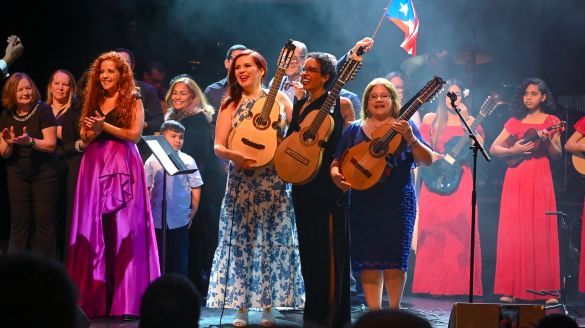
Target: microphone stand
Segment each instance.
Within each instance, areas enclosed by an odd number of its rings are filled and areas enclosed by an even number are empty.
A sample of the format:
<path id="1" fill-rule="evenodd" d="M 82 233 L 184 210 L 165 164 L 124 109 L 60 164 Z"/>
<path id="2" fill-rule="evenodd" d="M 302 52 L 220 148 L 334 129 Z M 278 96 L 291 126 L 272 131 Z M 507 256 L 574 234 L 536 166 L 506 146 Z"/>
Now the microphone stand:
<path id="1" fill-rule="evenodd" d="M 491 159 L 477 138 L 476 134 L 471 129 L 465 120 L 461 113 L 461 111 L 455 104 L 458 96 L 452 92 L 448 92 L 447 95 L 451 102 L 452 107 L 458 115 L 462 123 L 467 130 L 472 143 L 473 159 L 472 187 L 471 212 L 470 253 L 470 262 L 469 285 L 469 303 L 473 303 L 474 287 L 474 270 L 475 248 L 475 236 L 476 214 L 477 193 L 476 190 L 477 166 L 477 154 L 479 150 L 488 163 Z"/>

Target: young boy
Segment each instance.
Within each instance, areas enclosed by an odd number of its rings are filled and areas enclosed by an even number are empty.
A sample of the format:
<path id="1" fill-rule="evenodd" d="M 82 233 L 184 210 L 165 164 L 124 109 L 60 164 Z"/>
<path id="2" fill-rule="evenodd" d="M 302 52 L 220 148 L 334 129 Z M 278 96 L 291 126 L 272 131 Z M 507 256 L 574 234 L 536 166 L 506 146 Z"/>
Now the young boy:
<path id="1" fill-rule="evenodd" d="M 198 209 L 201 191 L 200 187 L 203 183 L 200 173 L 196 172 L 186 175 L 167 176 L 166 183 L 167 217 L 166 254 L 166 273 L 175 273 L 187 276 L 188 272 L 189 226 Z M 162 252 L 161 240 L 162 236 L 161 220 L 162 214 L 162 194 L 164 169 L 154 155 L 151 155 L 145 163 L 146 182 L 150 193 L 151 205 L 159 251 Z M 177 121 L 170 120 L 163 123 L 161 127 L 161 133 L 169 143 L 189 169 L 197 169 L 197 165 L 192 157 L 180 151 L 184 141 L 185 127 Z"/>

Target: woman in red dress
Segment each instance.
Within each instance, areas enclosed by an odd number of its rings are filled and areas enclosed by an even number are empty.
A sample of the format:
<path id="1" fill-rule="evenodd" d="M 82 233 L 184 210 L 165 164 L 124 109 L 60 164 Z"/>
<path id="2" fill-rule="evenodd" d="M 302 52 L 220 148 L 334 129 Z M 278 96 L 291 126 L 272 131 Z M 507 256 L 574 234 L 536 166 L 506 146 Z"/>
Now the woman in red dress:
<path id="1" fill-rule="evenodd" d="M 556 290 L 560 288 L 557 218 L 544 213 L 556 211 L 556 203 L 549 159 L 557 159 L 561 158 L 560 133 L 542 131 L 559 122 L 558 118 L 547 113 L 554 109 L 552 96 L 545 82 L 537 78 L 531 78 L 523 81 L 517 89 L 513 105 L 514 114 L 505 124 L 503 129 L 490 148 L 491 153 L 508 161 L 518 158 L 522 162 L 507 169 L 504 180 L 500 208 L 494 293 L 504 295 L 499 299 L 504 302 L 510 302 L 517 298 L 525 300 L 548 299 L 547 304 L 557 301 L 549 296 L 536 295 L 526 290 Z M 538 131 L 539 139 L 525 143 L 524 136 L 531 129 Z"/>
<path id="2" fill-rule="evenodd" d="M 456 190 L 449 194 L 441 194 L 430 190 L 428 181 L 423 181 L 419 197 L 418 242 L 412 289 L 414 293 L 423 293 L 435 295 L 466 295 L 469 291 L 469 281 L 470 255 L 471 203 L 472 179 L 469 161 L 463 161 L 462 168 L 462 174 L 460 182 Z M 445 149 L 445 144 L 454 138 L 467 137 L 459 117 L 452 107 L 450 100 L 445 93 L 444 97 L 439 103 L 436 113 L 430 113 L 424 116 L 420 131 L 425 140 L 430 140 L 433 151 L 433 158 L 434 162 L 444 157 Z M 476 223 L 475 236 L 474 295 L 483 295 L 481 269 L 481 253 L 478 229 Z M 469 114 L 466 106 L 462 101 L 463 97 L 461 84 L 454 80 L 447 83 L 444 89 L 457 95 L 456 105 L 461 111 L 470 126 L 474 119 Z M 480 143 L 484 140 L 480 137 Z"/>
<path id="3" fill-rule="evenodd" d="M 567 141 L 564 147 L 566 151 L 575 154 L 580 154 L 582 157 L 585 153 L 585 117 L 583 117 L 574 125 L 575 131 Z M 578 288 L 578 292 L 585 292 L 585 250 L 585 229 L 585 224 L 582 225 L 581 242 L 581 250 L 579 271 Z M 582 222 L 585 222 L 585 205 L 582 216 Z"/>

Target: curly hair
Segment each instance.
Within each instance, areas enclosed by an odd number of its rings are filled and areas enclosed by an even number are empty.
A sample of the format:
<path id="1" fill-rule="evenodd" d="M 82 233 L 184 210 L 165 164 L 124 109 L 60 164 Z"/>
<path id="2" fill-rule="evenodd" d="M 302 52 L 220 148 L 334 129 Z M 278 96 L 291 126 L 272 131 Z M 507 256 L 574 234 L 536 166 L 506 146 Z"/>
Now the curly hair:
<path id="1" fill-rule="evenodd" d="M 316 60 L 320 65 L 320 74 L 324 76 L 325 75 L 329 75 L 328 80 L 324 84 L 324 89 L 328 89 L 332 86 L 335 81 L 336 75 L 336 64 L 331 57 L 332 55 L 326 53 L 318 52 L 312 52 L 307 54 L 305 60 L 312 58 Z"/>
<path id="2" fill-rule="evenodd" d="M 81 118 L 80 122 L 83 122 L 83 118 L 93 116 L 94 112 L 98 109 L 106 94 L 101 84 L 100 77 L 100 71 L 102 63 L 108 60 L 113 62 L 120 75 L 120 79 L 117 86 L 118 96 L 116 100 L 116 105 L 119 115 L 119 122 L 121 128 L 129 128 L 136 116 L 134 108 L 137 97 L 137 91 L 132 72 L 129 66 L 117 52 L 112 51 L 103 53 L 96 58 L 89 68 L 89 74 L 87 80 L 87 84 L 85 87 L 83 104 Z"/>
<path id="3" fill-rule="evenodd" d="M 542 112 L 547 113 L 551 113 L 555 111 L 556 107 L 553 100 L 553 96 L 549 88 L 545 82 L 539 78 L 533 77 L 525 79 L 521 82 L 515 92 L 514 99 L 512 105 L 512 115 L 517 118 L 520 119 L 524 118 L 527 114 L 527 110 L 523 100 L 524 95 L 528 86 L 531 85 L 535 85 L 542 94 L 542 95 L 546 95 L 546 99 L 540 106 Z"/>

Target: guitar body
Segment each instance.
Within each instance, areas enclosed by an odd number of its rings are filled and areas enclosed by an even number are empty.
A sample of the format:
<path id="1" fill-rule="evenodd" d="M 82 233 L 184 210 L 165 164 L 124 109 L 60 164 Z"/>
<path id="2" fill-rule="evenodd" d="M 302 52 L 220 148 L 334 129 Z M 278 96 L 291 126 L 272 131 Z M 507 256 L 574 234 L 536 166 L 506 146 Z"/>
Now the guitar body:
<path id="1" fill-rule="evenodd" d="M 538 131 L 532 128 L 527 130 L 521 139 L 523 139 L 526 141 L 523 143 L 527 143 L 535 140 L 536 144 L 535 148 L 538 148 L 540 143 L 540 139 L 538 135 Z M 505 163 L 510 167 L 517 167 L 526 157 L 522 153 L 517 155 L 509 156 L 504 158 Z M 519 139 L 513 136 L 509 136 L 502 145 L 507 148 L 511 148 Z"/>
<path id="2" fill-rule="evenodd" d="M 250 166 L 257 168 L 267 165 L 273 159 L 277 146 L 277 128 L 280 110 L 280 104 L 275 100 L 267 120 L 260 115 L 267 98 L 263 97 L 258 99 L 254 104 L 248 115 L 231 131 L 228 140 L 228 148 L 241 153 L 257 161 Z"/>
<path id="3" fill-rule="evenodd" d="M 424 180 L 425 184 L 429 190 L 437 194 L 444 195 L 450 195 L 457 189 L 460 183 L 463 171 L 460 163 L 456 162 L 452 164 L 444 159 L 440 159 L 428 167 L 424 166 L 419 167 L 419 171 L 422 179 Z"/>
<path id="4" fill-rule="evenodd" d="M 318 113 L 318 111 L 310 111 L 300 125 L 300 130 L 294 132 L 285 139 L 281 143 L 277 148 L 274 158 L 274 162 L 275 168 L 278 174 L 284 181 L 295 184 L 304 184 L 310 182 L 317 174 L 322 163 L 323 153 L 325 145 L 334 129 L 334 119 L 328 114 L 318 130 L 315 138 L 308 137 L 308 132 L 313 121 Z"/>
<path id="5" fill-rule="evenodd" d="M 375 149 L 376 142 L 392 127 L 392 122 L 381 126 L 372 133 L 372 140 L 362 142 L 346 150 L 341 158 L 339 167 L 342 174 L 347 182 L 351 185 L 352 189 L 361 190 L 369 189 L 379 181 L 387 166 L 386 156 L 395 153 L 402 141 L 402 136 L 398 134 L 391 140 L 387 147 L 379 151 Z"/>
<path id="6" fill-rule="evenodd" d="M 453 148 L 463 137 L 452 137 L 445 145 L 445 159 L 441 159 L 435 162 L 430 166 L 420 166 L 419 169 L 420 175 L 428 189 L 436 194 L 445 195 L 451 194 L 457 189 L 460 182 L 463 171 L 461 165 L 467 158 L 470 152 L 469 147 L 466 148 L 458 153 L 456 157 L 451 156 L 451 151 Z"/>
<path id="7" fill-rule="evenodd" d="M 577 172 L 581 174 L 581 175 L 585 175 L 585 154 L 581 153 L 582 154 L 573 154 L 572 157 L 572 162 Z M 578 142 L 581 144 L 585 143 L 585 138 L 583 138 Z"/>

